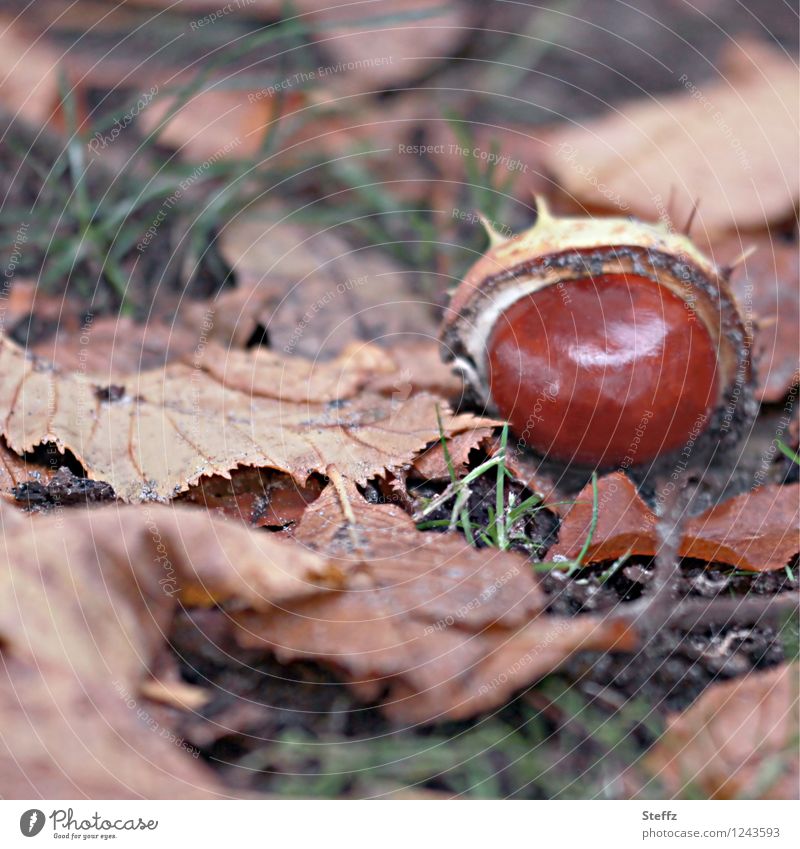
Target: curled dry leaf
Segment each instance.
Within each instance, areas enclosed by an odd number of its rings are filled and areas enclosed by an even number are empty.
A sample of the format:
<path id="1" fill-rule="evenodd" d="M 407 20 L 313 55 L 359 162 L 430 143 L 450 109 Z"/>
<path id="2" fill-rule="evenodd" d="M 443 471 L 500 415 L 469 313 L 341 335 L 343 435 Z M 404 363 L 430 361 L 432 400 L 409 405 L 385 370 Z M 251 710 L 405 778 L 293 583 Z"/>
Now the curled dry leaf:
<path id="1" fill-rule="evenodd" d="M 202 328 L 206 340 L 220 345 L 225 349 L 243 349 L 260 345 L 269 346 L 270 338 L 267 329 L 270 315 L 281 301 L 281 292 L 265 285 L 245 285 L 240 281 L 235 287 L 224 289 L 216 295 L 212 302 L 183 300 L 176 310 L 175 324 L 190 328 Z"/>
<path id="2" fill-rule="evenodd" d="M 736 72 L 716 82 L 682 79 L 686 91 L 667 97 L 634 102 L 586 125 L 560 128 L 553 133 L 547 164 L 570 199 L 590 208 L 621 210 L 647 220 L 663 220 L 667 214 L 676 225 L 682 228 L 699 198 L 697 231 L 711 236 L 733 229 L 755 229 L 790 218 L 799 198 L 800 172 L 796 110 L 798 94 L 797 68 L 791 58 L 767 47 L 750 44 L 732 60 Z"/>
<path id="3" fill-rule="evenodd" d="M 45 484 L 55 475 L 55 470 L 46 465 L 30 462 L 26 459 L 9 450 L 5 444 L 4 440 L 0 439 L 0 493 L 7 493 L 13 488 L 25 482 L 32 480 Z"/>
<path id="4" fill-rule="evenodd" d="M 225 605 L 236 612 L 229 621 L 243 643 L 273 649 L 279 657 L 315 659 L 342 671 L 358 694 L 372 700 L 385 695 L 385 709 L 398 720 L 420 721 L 442 716 L 465 717 L 502 703 L 511 692 L 545 673 L 577 648 L 631 647 L 615 622 L 583 617 L 563 621 L 542 614 L 545 599 L 525 560 L 517 555 L 466 550 L 460 538 L 417 533 L 407 516 L 393 507 L 369 505 L 331 469 L 335 484 L 297 532 L 299 539 L 336 552 L 325 557 L 293 542 L 206 517 L 201 511 L 173 507 L 111 507 L 73 514 L 66 536 L 59 517 L 32 517 L 2 508 L 5 543 L 0 568 L 0 636 L 5 660 L 0 692 L 0 795 L 51 798 L 193 797 L 223 794 L 223 790 L 175 734 L 156 702 L 193 710 L 203 696 L 180 682 L 164 663 L 164 644 L 178 602 L 185 606 Z"/>
<path id="5" fill-rule="evenodd" d="M 767 486 L 730 499 L 687 520 L 679 552 L 681 556 L 726 564 L 750 571 L 768 571 L 784 568 L 800 550 L 800 484 L 782 486 Z M 623 473 L 614 473 L 599 479 L 597 525 L 584 560 L 588 563 L 615 559 L 625 554 L 655 556 L 657 549 L 656 518 L 640 497 L 633 483 Z M 580 552 L 589 532 L 593 510 L 593 495 L 591 487 L 586 487 L 580 494 L 561 525 L 558 542 L 548 553 L 548 558 L 575 558 Z"/>
<path id="6" fill-rule="evenodd" d="M 141 693 L 166 689 L 153 684 L 149 675 L 163 646 L 178 600 L 187 605 L 222 603 L 234 598 L 238 604 L 266 611 L 272 603 L 282 605 L 339 580 L 322 557 L 271 536 L 209 518 L 190 508 L 147 507 L 102 508 L 71 515 L 67 534 L 59 517 L 30 517 L 0 506 L 5 541 L 0 559 L 0 638 L 4 660 L 0 681 L 0 794 L 4 798 L 117 798 L 140 797 L 181 798 L 224 794 L 222 788 L 173 733 L 154 719 L 156 713 Z"/>
<path id="7" fill-rule="evenodd" d="M 312 477 L 303 487 L 288 475 L 267 469 L 239 469 L 231 472 L 230 479 L 217 475 L 203 479 L 181 496 L 181 500 L 202 505 L 211 511 L 242 521 L 255 527 L 282 527 L 300 520 L 307 506 L 321 494 L 323 484 L 320 478 Z"/>
<path id="8" fill-rule="evenodd" d="M 453 470 L 457 474 L 461 474 L 466 469 L 470 453 L 490 441 L 493 434 L 493 428 L 475 428 L 474 430 L 459 434 L 447 440 L 447 450 Z M 441 480 L 450 478 L 451 470 L 446 458 L 444 448 L 440 442 L 431 446 L 414 461 L 413 468 L 415 475 L 427 480 Z"/>
<path id="9" fill-rule="evenodd" d="M 590 545 L 584 558 L 585 563 L 616 559 L 629 551 L 633 554 L 655 554 L 655 517 L 640 497 L 635 486 L 628 477 L 621 473 L 617 472 L 598 479 L 597 521 Z M 588 485 L 581 491 L 564 517 L 559 531 L 558 542 L 548 551 L 548 560 L 573 559 L 579 555 L 590 531 L 592 521 L 594 500 L 592 486 Z"/>
<path id="10" fill-rule="evenodd" d="M 665 787 L 671 798 L 685 798 L 687 790 L 699 791 L 702 796 L 717 799 L 761 798 L 768 799 L 797 799 L 800 779 L 797 746 L 798 728 L 798 664 L 788 664 L 778 668 L 714 686 L 705 692 L 695 704 L 682 714 L 673 717 L 665 734 L 644 760 L 645 765 Z"/>
<path id="11" fill-rule="evenodd" d="M 262 352 L 230 352 L 221 370 L 244 387 L 243 373 L 254 375 L 245 392 L 226 386 L 205 368 L 221 371 L 218 363 L 200 368 L 179 364 L 129 377 L 108 392 L 108 376 L 101 378 L 82 373 L 64 374 L 27 356 L 14 344 L 0 337 L 0 417 L 8 447 L 21 454 L 46 441 L 73 452 L 91 478 L 107 481 L 124 501 L 169 500 L 205 476 L 226 475 L 236 467 L 274 468 L 292 475 L 302 486 L 312 473 L 321 473 L 334 461 L 345 476 L 362 484 L 375 475 L 409 464 L 419 450 L 440 437 L 436 413 L 437 397 L 421 394 L 404 398 L 388 398 L 363 391 L 353 396 L 363 375 L 357 367 L 353 376 L 345 361 L 340 367 L 322 366 L 325 375 L 318 380 L 306 364 L 289 358 L 284 361 Z M 449 436 L 486 423 L 470 415 L 453 416 L 442 408 L 444 432 Z M 263 361 L 270 380 L 260 380 L 258 364 Z M 309 386 L 320 395 L 309 401 Z"/>
<path id="12" fill-rule="evenodd" d="M 341 671 L 357 694 L 366 701 L 380 701 L 384 711 L 398 724 L 465 718 L 503 703 L 512 693 L 546 674 L 577 649 L 631 648 L 633 638 L 619 622 L 587 616 L 563 620 L 543 613 L 547 600 L 524 557 L 511 553 L 470 548 L 462 536 L 418 533 L 409 516 L 394 505 L 369 505 L 353 486 L 331 471 L 332 484 L 307 512 L 295 534 L 298 541 L 327 553 L 348 577 L 343 589 L 276 610 L 272 616 L 243 615 L 241 641 L 249 647 L 269 647 L 281 660 L 317 659 Z"/>

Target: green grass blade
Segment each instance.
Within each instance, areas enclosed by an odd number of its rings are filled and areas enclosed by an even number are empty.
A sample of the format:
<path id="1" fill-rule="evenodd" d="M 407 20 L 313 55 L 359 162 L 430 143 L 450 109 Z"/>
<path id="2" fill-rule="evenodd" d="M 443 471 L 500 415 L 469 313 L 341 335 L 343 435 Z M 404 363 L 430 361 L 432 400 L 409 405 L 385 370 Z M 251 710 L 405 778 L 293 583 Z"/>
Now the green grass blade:
<path id="1" fill-rule="evenodd" d="M 795 463 L 800 464 L 800 456 L 795 452 L 785 443 L 781 439 L 777 439 L 776 444 L 779 449 L 784 455 Z"/>

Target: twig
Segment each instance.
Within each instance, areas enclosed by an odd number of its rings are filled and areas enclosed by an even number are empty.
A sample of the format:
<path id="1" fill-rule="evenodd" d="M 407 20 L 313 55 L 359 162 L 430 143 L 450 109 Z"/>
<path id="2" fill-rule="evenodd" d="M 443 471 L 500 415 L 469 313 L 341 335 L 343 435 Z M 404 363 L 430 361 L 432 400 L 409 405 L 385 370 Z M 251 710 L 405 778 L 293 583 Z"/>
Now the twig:
<path id="1" fill-rule="evenodd" d="M 347 492 L 345 483 L 338 469 L 332 464 L 326 468 L 326 473 L 337 494 L 347 526 L 349 535 L 352 543 L 355 548 L 360 547 L 361 543 L 357 530 L 357 521 L 349 498 Z"/>
<path id="2" fill-rule="evenodd" d="M 662 514 L 658 519 L 656 528 L 658 540 L 658 547 L 655 558 L 656 567 L 651 592 L 643 602 L 645 618 L 649 618 L 654 610 L 671 608 L 677 595 L 677 588 L 680 575 L 680 564 L 679 551 L 683 530 L 683 517 L 685 508 L 688 504 L 686 479 L 682 478 L 677 486 L 669 493 L 662 506 Z"/>
<path id="3" fill-rule="evenodd" d="M 766 597 L 756 596 L 737 598 L 720 598 L 702 599 L 688 598 L 679 602 L 670 609 L 662 608 L 654 610 L 648 607 L 644 616 L 641 609 L 638 614 L 628 610 L 629 615 L 633 615 L 638 628 L 648 634 L 653 634 L 665 627 L 679 628 L 690 632 L 700 627 L 740 624 L 773 624 L 784 621 L 786 617 L 797 611 L 800 605 L 800 601 L 796 595 L 785 594 Z"/>

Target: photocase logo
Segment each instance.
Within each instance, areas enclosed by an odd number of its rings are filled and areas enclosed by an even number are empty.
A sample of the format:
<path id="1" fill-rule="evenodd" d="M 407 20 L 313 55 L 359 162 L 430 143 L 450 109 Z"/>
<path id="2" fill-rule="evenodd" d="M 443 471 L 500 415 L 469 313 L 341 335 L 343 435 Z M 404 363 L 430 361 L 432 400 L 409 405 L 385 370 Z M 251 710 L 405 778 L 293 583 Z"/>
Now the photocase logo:
<path id="1" fill-rule="evenodd" d="M 22 834 L 26 836 L 31 837 L 38 835 L 44 826 L 45 822 L 45 815 L 40 809 L 29 809 L 22 814 L 20 818 L 20 829 Z"/>

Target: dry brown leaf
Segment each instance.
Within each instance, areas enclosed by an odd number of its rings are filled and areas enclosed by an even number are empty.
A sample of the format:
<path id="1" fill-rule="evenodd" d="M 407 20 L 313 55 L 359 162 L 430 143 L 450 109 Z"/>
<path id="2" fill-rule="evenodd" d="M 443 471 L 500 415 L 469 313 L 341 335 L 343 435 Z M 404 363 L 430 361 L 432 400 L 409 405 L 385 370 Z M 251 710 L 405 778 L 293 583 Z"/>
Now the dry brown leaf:
<path id="1" fill-rule="evenodd" d="M 276 610 L 272 616 L 244 615 L 241 641 L 248 646 L 268 647 L 282 660 L 319 660 L 342 672 L 355 692 L 366 701 L 380 701 L 384 711 L 399 724 L 465 718 L 503 703 L 512 693 L 546 674 L 577 649 L 631 648 L 633 638 L 620 623 L 588 616 L 562 620 L 543 613 L 547 601 L 526 560 L 517 554 L 471 548 L 461 536 L 418 533 L 408 515 L 394 505 L 368 505 L 353 486 L 332 476 L 334 482 L 308 510 L 295 535 L 296 539 L 328 554 L 348 577 L 343 590 Z"/>
<path id="2" fill-rule="evenodd" d="M 278 286 L 257 286 L 249 288 L 241 285 L 218 295 L 212 304 L 201 302 L 185 302 L 176 318 L 175 329 L 180 339 L 196 339 L 200 334 L 224 350 L 259 346 L 270 348 L 273 341 L 269 330 L 273 315 L 279 308 L 285 294 Z M 359 346 L 367 346 L 373 358 L 374 373 L 368 382 L 369 390 L 391 395 L 401 391 L 429 392 L 451 400 L 458 399 L 463 391 L 463 381 L 441 357 L 439 341 L 423 336 L 406 338 L 402 335 L 379 340 L 384 353 L 380 354 L 375 344 L 359 341 L 343 342 L 338 354 L 365 356 L 359 353 Z M 158 346 L 153 337 L 164 340 L 158 365 L 175 358 L 175 353 L 186 349 L 159 333 L 140 331 L 134 325 L 132 334 L 134 338 L 146 332 L 148 361 L 141 366 L 147 368 L 157 354 Z M 169 342 L 169 357 L 163 354 Z M 136 346 L 130 344 L 131 351 L 135 352 Z"/>
<path id="3" fill-rule="evenodd" d="M 5 542 L 0 573 L 0 632 L 5 662 L 0 698 L 0 795 L 16 798 L 38 796 L 53 798 L 202 797 L 224 793 L 214 777 L 193 759 L 150 700 L 193 709 L 203 695 L 161 672 L 164 641 L 178 601 L 187 606 L 234 605 L 241 642 L 274 649 L 279 657 L 314 658 L 343 672 L 359 695 L 375 699 L 389 688 L 385 709 L 399 721 L 423 721 L 439 716 L 465 717 L 503 702 L 511 692 L 546 672 L 577 648 L 631 647 L 618 624 L 586 617 L 560 621 L 542 614 L 545 598 L 522 556 L 467 549 L 463 539 L 416 532 L 408 517 L 394 508 L 369 505 L 331 470 L 336 485 L 298 533 L 299 539 L 335 550 L 336 557 L 323 557 L 293 542 L 210 519 L 195 509 L 148 507 L 102 508 L 70 515 L 70 534 L 65 534 L 61 517 L 33 517 L 2 509 Z"/>
<path id="4" fill-rule="evenodd" d="M 688 521 L 680 551 L 681 555 L 711 562 L 721 562 L 751 571 L 764 571 L 780 569 L 790 563 L 800 550 L 800 484 L 782 486 L 772 485 L 732 498 Z"/>
<path id="5" fill-rule="evenodd" d="M 430 73 L 431 66 L 454 54 L 470 32 L 471 14 L 466 4 L 443 4 L 437 0 L 381 0 L 357 15 L 351 7 L 333 5 L 315 10 L 310 21 L 318 45 L 330 59 L 314 72 L 321 85 L 329 88 L 333 97 L 341 97 L 367 91 L 374 92 L 397 87 Z M 380 21 L 386 16 L 397 16 L 395 22 Z M 370 24 L 370 18 L 378 19 L 378 23 Z"/>
<path id="6" fill-rule="evenodd" d="M 47 294 L 38 287 L 36 281 L 23 278 L 14 280 L 7 293 L 7 297 L 0 302 L 0 332 L 11 334 L 15 332 L 21 333 L 25 326 L 25 336 L 29 335 L 26 325 L 30 325 L 34 330 L 41 325 L 56 327 L 65 323 L 69 325 L 68 329 L 73 331 L 79 328 L 78 322 L 65 315 L 63 296 Z"/>
<path id="7" fill-rule="evenodd" d="M 152 693 L 150 674 L 177 605 L 223 603 L 230 599 L 259 610 L 321 592 L 319 583 L 336 583 L 338 576 L 321 557 L 285 541 L 207 517 L 195 509 L 114 507 L 70 514 L 68 533 L 60 517 L 41 518 L 0 507 L 4 536 L 0 565 L 0 636 L 4 662 L 0 680 L 0 794 L 4 798 L 178 798 L 223 795 L 224 790 L 169 729 L 158 723 L 140 688 Z"/>
<path id="8" fill-rule="evenodd" d="M 62 374 L 43 363 L 27 358 L 22 350 L 6 339 L 0 339 L 0 419 L 8 447 L 21 454 L 45 442 L 74 453 L 91 479 L 107 481 L 124 501 L 169 500 L 205 476 L 226 475 L 236 467 L 274 468 L 290 474 L 302 485 L 313 472 L 322 474 L 333 461 L 346 477 L 361 483 L 378 474 L 410 464 L 417 453 L 440 436 L 436 410 L 439 399 L 423 393 L 406 398 L 387 398 L 366 392 L 350 397 L 359 384 L 349 378 L 346 362 L 340 369 L 320 363 L 327 377 L 316 384 L 311 373 L 307 377 L 316 390 L 334 400 L 283 401 L 283 392 L 299 398 L 294 379 L 306 366 L 287 359 L 284 369 L 295 377 L 283 384 L 277 376 L 282 367 L 267 357 L 274 385 L 258 384 L 264 396 L 229 388 L 201 368 L 178 364 L 133 376 L 109 387 L 108 378 L 81 373 Z M 442 404 L 445 435 L 452 435 L 486 423 L 471 415 L 451 416 Z M 229 352 L 223 365 L 238 376 L 265 353 Z M 219 373 L 220 364 L 211 358 L 207 361 Z"/>
<path id="9" fill-rule="evenodd" d="M 413 338 L 408 341 L 391 341 L 387 349 L 387 353 L 395 365 L 395 371 L 378 373 L 370 383 L 370 390 L 393 395 L 405 392 L 429 392 L 450 400 L 460 400 L 464 387 L 461 377 L 455 374 L 450 366 L 442 361 L 440 343 L 433 339 Z"/>
<path id="10" fill-rule="evenodd" d="M 46 484 L 54 475 L 55 470 L 46 465 L 31 462 L 9 450 L 4 441 L 0 438 L 0 492 L 6 493 L 15 486 L 33 479 Z"/>
<path id="11" fill-rule="evenodd" d="M 206 338 L 225 348 L 243 349 L 254 344 L 266 344 L 270 341 L 267 329 L 272 314 L 283 298 L 284 292 L 280 291 L 279 286 L 269 286 L 267 280 L 260 284 L 240 278 L 235 287 L 225 289 L 216 295 L 212 303 L 183 299 L 176 312 L 176 324 L 192 329 L 201 328 Z"/>
<path id="12" fill-rule="evenodd" d="M 145 324 L 136 322 L 127 316 L 97 318 L 82 327 L 64 327 L 60 321 L 56 335 L 30 347 L 30 351 L 65 371 L 80 370 L 98 375 L 104 374 L 111 379 L 122 374 L 134 374 L 140 371 L 158 367 L 177 360 L 190 358 L 200 345 L 203 334 L 199 327 L 194 328 L 181 324 L 170 326 L 155 319 Z"/>
<path id="13" fill-rule="evenodd" d="M 710 252 L 720 266 L 734 261 L 750 248 L 755 248 L 755 252 L 740 263 L 732 277 L 732 287 L 744 316 L 751 321 L 754 335 L 753 356 L 760 400 L 768 402 L 779 402 L 800 378 L 800 352 L 797 347 L 800 336 L 800 254 L 796 243 L 762 234 L 757 236 L 732 236 L 712 246 Z"/>
<path id="14" fill-rule="evenodd" d="M 458 475 L 466 469 L 470 453 L 474 450 L 490 440 L 493 434 L 493 428 L 477 428 L 471 431 L 459 434 L 447 440 L 447 449 L 454 472 Z M 413 464 L 414 473 L 421 478 L 429 480 L 441 480 L 450 478 L 450 468 L 441 442 L 433 445 L 418 457 Z"/>
<path id="15" fill-rule="evenodd" d="M 387 353 L 374 345 L 354 343 L 346 348 L 335 360 L 317 362 L 299 357 L 286 357 L 266 348 L 258 348 L 247 354 L 226 351 L 219 346 L 210 346 L 204 369 L 228 388 L 257 396 L 273 398 L 289 402 L 304 403 L 310 402 L 327 403 L 353 397 L 377 379 L 389 377 L 389 386 L 400 380 L 397 364 Z"/>
<path id="16" fill-rule="evenodd" d="M 762 45 L 749 46 L 751 56 L 740 55 L 735 59 L 736 72 L 718 81 L 683 80 L 687 91 L 655 100 L 637 101 L 586 125 L 558 128 L 552 135 L 548 164 L 568 197 L 590 208 L 621 211 L 649 220 L 663 219 L 668 213 L 677 227 L 683 227 L 697 199 L 700 203 L 695 230 L 708 237 L 734 229 L 758 229 L 792 216 L 800 191 L 800 157 L 797 120 L 798 82 L 796 65 L 787 57 Z"/>
<path id="17" fill-rule="evenodd" d="M 13 115 L 18 115 L 39 128 L 53 119 L 59 103 L 58 78 L 59 50 L 34 38 L 16 21 L 4 15 L 0 20 L 0 104 Z"/>
<path id="18" fill-rule="evenodd" d="M 228 158 L 243 158 L 256 156 L 268 126 L 277 116 L 274 98 L 253 96 L 253 91 L 213 89 L 200 92 L 166 121 L 157 135 L 159 143 L 175 149 L 187 160 L 203 163 Z M 139 125 L 144 135 L 160 129 L 175 105 L 173 99 L 161 97 L 139 115 Z M 297 108 L 301 103 L 287 104 L 287 108 Z"/>
<path id="19" fill-rule="evenodd" d="M 619 471 L 599 478 L 597 486 L 598 492 L 597 524 L 584 559 L 586 563 L 616 559 L 629 551 L 633 554 L 655 554 L 655 517 L 642 500 L 635 486 L 627 476 Z M 580 553 L 590 531 L 594 502 L 592 485 L 587 485 L 576 498 L 573 505 L 566 514 L 559 530 L 558 542 L 548 551 L 548 560 L 574 559 Z"/>
<path id="20" fill-rule="evenodd" d="M 645 766 L 664 784 L 670 798 L 684 798 L 689 790 L 699 791 L 704 797 L 718 799 L 797 799 L 800 780 L 797 745 L 800 728 L 798 724 L 798 664 L 788 664 L 766 672 L 755 673 L 743 678 L 713 686 L 687 711 L 672 718 L 665 734 L 645 759 Z"/>
<path id="21" fill-rule="evenodd" d="M 220 250 L 245 289 L 254 295 L 243 309 L 241 321 L 245 321 L 248 308 L 263 310 L 263 290 L 279 295 L 270 299 L 275 305 L 274 311 L 264 323 L 273 348 L 285 353 L 303 355 L 313 359 L 336 356 L 352 341 L 394 343 L 402 339 L 426 337 L 433 340 L 437 337 L 437 323 L 433 317 L 433 305 L 415 293 L 411 284 L 412 276 L 375 249 L 353 247 L 335 233 L 325 230 L 317 232 L 307 226 L 288 221 L 286 211 L 266 206 L 238 216 L 224 229 L 219 238 Z"/>
<path id="22" fill-rule="evenodd" d="M 202 505 L 209 510 L 242 521 L 255 527 L 280 527 L 299 521 L 307 508 L 321 493 L 323 484 L 318 478 L 312 478 L 302 487 L 290 476 L 267 469 L 239 469 L 232 472 L 229 479 L 218 476 L 206 477 L 182 496 L 182 500 Z"/>
<path id="23" fill-rule="evenodd" d="M 681 556 L 695 558 L 708 562 L 719 562 L 750 571 L 768 571 L 784 568 L 800 550 L 800 484 L 782 486 L 769 485 L 731 499 L 687 520 L 679 552 Z M 655 556 L 657 549 L 656 518 L 642 500 L 632 482 L 623 473 L 614 473 L 599 479 L 597 526 L 584 559 L 586 563 L 615 559 L 625 554 Z M 586 486 L 562 522 L 557 543 L 548 553 L 548 559 L 572 559 L 578 556 L 589 533 L 593 509 L 592 486 Z"/>

